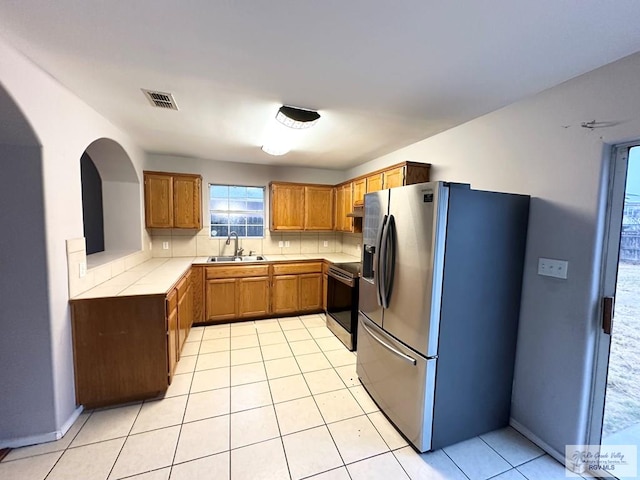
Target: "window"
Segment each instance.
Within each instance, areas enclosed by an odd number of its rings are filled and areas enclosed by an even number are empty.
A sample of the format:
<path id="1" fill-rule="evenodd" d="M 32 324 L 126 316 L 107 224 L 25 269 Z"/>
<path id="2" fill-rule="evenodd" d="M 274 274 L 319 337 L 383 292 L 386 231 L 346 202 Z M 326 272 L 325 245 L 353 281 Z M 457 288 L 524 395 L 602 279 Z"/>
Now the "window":
<path id="1" fill-rule="evenodd" d="M 258 187 L 209 184 L 209 199 L 211 227 L 210 233 L 211 237 L 227 237 L 231 232 L 235 232 L 240 237 L 264 237 L 265 187 Z"/>

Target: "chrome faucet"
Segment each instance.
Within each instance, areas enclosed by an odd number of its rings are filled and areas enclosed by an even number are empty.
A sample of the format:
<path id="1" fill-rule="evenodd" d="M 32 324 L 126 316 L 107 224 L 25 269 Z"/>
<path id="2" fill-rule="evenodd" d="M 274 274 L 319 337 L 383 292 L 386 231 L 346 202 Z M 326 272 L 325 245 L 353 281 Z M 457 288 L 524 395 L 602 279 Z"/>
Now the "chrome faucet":
<path id="1" fill-rule="evenodd" d="M 235 231 L 231 231 L 233 232 L 230 232 L 228 237 L 226 241 L 226 245 L 230 245 L 230 242 L 231 236 L 235 236 L 235 243 L 234 256 L 241 256 L 244 250 L 241 246 L 239 249 L 238 243 L 239 239 L 237 234 Z"/>

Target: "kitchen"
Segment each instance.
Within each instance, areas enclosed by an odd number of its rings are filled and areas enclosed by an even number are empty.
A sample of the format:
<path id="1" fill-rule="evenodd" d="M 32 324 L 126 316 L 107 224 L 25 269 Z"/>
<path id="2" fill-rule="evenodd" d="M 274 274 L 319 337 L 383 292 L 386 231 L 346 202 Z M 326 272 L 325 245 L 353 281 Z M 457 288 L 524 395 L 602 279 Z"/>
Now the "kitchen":
<path id="1" fill-rule="evenodd" d="M 638 57 L 631 56 L 408 147 L 377 156 L 369 162 L 343 171 L 232 164 L 218 160 L 209 163 L 208 157 L 149 154 L 125 132 L 115 127 L 7 44 L 1 42 L 0 80 L 19 108 L 3 94 L 3 116 L 21 110 L 27 119 L 9 116 L 11 129 L 3 129 L 3 148 L 35 163 L 8 165 L 18 181 L 2 186 L 22 199 L 18 184 L 33 185 L 34 203 L 19 202 L 13 211 L 33 220 L 33 228 L 28 231 L 18 227 L 21 220 L 8 216 L 5 225 L 14 225 L 13 234 L 2 240 L 10 257 L 3 261 L 3 271 L 12 271 L 12 285 L 21 285 L 20 290 L 5 284 L 7 314 L 2 316 L 8 334 L 2 343 L 3 358 L 18 368 L 3 375 L 5 413 L 2 429 L 8 438 L 29 437 L 62 430 L 75 409 L 65 241 L 83 235 L 78 158 L 94 140 L 105 137 L 115 139 L 128 154 L 140 180 L 143 170 L 200 173 L 207 184 L 220 177 L 223 183 L 235 183 L 246 178 L 248 183 L 265 185 L 272 180 L 335 184 L 408 159 L 433 164 L 432 179 L 469 182 L 475 188 L 526 193 L 534 197 L 527 254 L 512 416 L 553 451 L 561 451 L 566 443 L 580 443 L 585 437 L 591 366 L 583 359 L 590 348 L 588 338 L 594 319 L 595 285 L 599 263 L 596 254 L 602 217 L 603 145 L 634 139 L 640 130 L 633 79 L 637 77 Z M 568 258 L 572 269 L 571 280 L 552 289 L 534 274 L 537 257 Z M 581 128 L 580 123 L 594 119 L 632 119 L 609 128 L 593 131 Z M 138 226 L 139 243 L 147 250 L 149 234 Z M 558 372 L 558 364 L 575 373 L 571 378 Z M 539 363 L 538 352 L 545 351 L 548 358 Z M 138 205 L 142 206 L 142 189 L 138 186 Z M 11 318 L 30 318 L 30 322 L 14 322 Z M 616 59 L 633 52 L 620 50 Z M 11 197 L 2 202 L 11 206 Z M 48 333 L 34 336 L 33 331 Z"/>

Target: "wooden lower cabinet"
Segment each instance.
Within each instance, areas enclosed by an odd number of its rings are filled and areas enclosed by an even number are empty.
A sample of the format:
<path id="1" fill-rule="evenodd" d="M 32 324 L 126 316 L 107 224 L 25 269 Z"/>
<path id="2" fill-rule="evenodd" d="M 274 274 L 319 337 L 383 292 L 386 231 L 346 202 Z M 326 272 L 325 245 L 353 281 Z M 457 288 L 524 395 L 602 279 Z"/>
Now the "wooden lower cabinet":
<path id="1" fill-rule="evenodd" d="M 298 289 L 298 275 L 278 275 L 273 277 L 273 285 L 272 310 L 274 314 L 286 314 L 298 312 L 298 298 L 299 294 Z"/>
<path id="2" fill-rule="evenodd" d="M 192 266 L 191 271 L 191 280 L 192 292 L 193 310 L 192 308 L 193 323 L 203 323 L 205 320 L 205 267 L 201 266 Z"/>
<path id="3" fill-rule="evenodd" d="M 321 262 L 300 262 L 298 263 L 277 264 L 273 265 L 273 281 L 272 310 L 274 314 L 304 313 L 322 310 L 323 300 L 323 267 Z"/>
<path id="4" fill-rule="evenodd" d="M 169 369 L 175 367 L 174 361 L 177 349 L 174 345 L 176 338 L 177 306 L 174 312 L 167 311 L 167 299 L 165 295 L 142 295 L 136 296 L 71 300 L 76 396 L 77 403 L 89 408 L 114 404 L 154 397 L 166 390 L 169 383 Z"/>
<path id="5" fill-rule="evenodd" d="M 222 279 L 211 279 L 206 281 L 206 318 L 210 321 L 222 321 L 234 319 L 237 315 L 237 283 L 235 278 L 226 278 Z"/>
<path id="6" fill-rule="evenodd" d="M 322 308 L 326 313 L 327 307 L 328 282 L 328 271 L 329 263 L 325 261 L 322 267 L 323 274 L 322 295 Z"/>
<path id="7" fill-rule="evenodd" d="M 71 308 L 76 396 L 76 402 L 89 408 L 111 405 L 154 397 L 166 390 L 171 381 L 180 357 L 181 350 L 193 322 L 193 292 L 188 271 L 172 289 L 166 294 L 80 299 L 70 301 Z"/>
<path id="8" fill-rule="evenodd" d="M 239 297 L 238 306 L 238 316 L 244 318 L 261 316 L 265 316 L 269 314 L 270 282 L 268 275 L 263 277 L 251 277 L 238 279 L 238 293 Z"/>
<path id="9" fill-rule="evenodd" d="M 230 265 L 206 268 L 206 320 L 211 321 L 225 321 L 237 319 L 265 316 L 270 315 L 270 288 L 269 265 L 246 265 L 236 266 Z"/>
<path id="10" fill-rule="evenodd" d="M 322 273 L 313 273 L 309 274 L 298 275 L 299 289 L 298 295 L 299 301 L 298 307 L 300 312 L 318 311 L 322 309 L 322 293 L 323 289 L 322 284 Z"/>
<path id="11" fill-rule="evenodd" d="M 169 381 L 171 383 L 179 357 L 179 335 L 177 289 L 173 289 L 167 297 L 166 299 L 167 309 L 167 357 Z"/>

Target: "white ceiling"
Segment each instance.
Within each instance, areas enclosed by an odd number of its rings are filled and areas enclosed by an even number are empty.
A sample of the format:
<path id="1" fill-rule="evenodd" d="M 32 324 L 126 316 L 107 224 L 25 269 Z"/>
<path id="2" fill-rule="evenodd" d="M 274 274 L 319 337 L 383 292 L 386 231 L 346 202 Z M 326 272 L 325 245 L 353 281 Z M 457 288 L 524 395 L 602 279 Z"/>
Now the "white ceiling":
<path id="1" fill-rule="evenodd" d="M 253 0 L 144 0 L 126 1 L 66 0 L 5 0 L 0 3 L 0 35 L 107 118 L 126 131 L 146 150 L 230 161 L 309 166 L 343 169 L 373 159 L 640 50 L 640 3 L 636 0 L 548 0 L 526 1 L 502 0 L 348 0 Z M 279 158 L 261 152 L 267 126 L 282 103 L 317 110 L 323 115 L 317 126 L 305 132 L 296 149 Z M 140 88 L 172 92 L 180 108 L 178 112 L 151 108 Z"/>

